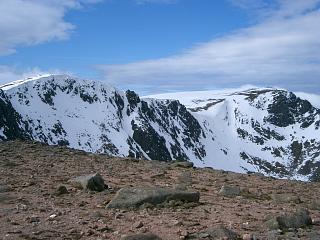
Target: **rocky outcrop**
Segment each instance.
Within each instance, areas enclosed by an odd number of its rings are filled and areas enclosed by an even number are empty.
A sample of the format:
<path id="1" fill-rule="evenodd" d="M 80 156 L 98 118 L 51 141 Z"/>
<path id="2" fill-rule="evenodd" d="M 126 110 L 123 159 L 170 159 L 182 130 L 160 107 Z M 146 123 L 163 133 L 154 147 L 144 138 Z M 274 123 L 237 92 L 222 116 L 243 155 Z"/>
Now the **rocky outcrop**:
<path id="1" fill-rule="evenodd" d="M 129 188 L 123 188 L 118 191 L 116 195 L 106 207 L 107 208 L 126 209 L 130 209 L 137 208 L 145 204 L 148 204 L 154 206 L 164 203 L 172 201 L 191 202 L 198 202 L 200 197 L 199 192 L 193 191 L 184 191 L 176 189 L 163 188 L 159 187 L 131 187 Z"/>

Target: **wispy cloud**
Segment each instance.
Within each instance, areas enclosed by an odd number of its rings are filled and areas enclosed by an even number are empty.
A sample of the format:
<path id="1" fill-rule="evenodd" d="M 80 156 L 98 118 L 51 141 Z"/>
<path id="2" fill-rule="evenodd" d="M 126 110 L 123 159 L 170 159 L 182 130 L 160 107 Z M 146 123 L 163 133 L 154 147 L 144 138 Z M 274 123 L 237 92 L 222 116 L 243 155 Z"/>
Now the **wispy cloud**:
<path id="1" fill-rule="evenodd" d="M 52 69 L 48 71 L 45 71 L 37 67 L 30 68 L 22 70 L 15 67 L 4 65 L 0 65 L 0 85 L 2 85 L 13 81 L 20 80 L 30 77 L 33 77 L 38 75 L 53 74 L 66 74 L 65 70 L 63 72 L 57 69 Z M 69 73 L 67 74 L 71 74 L 73 73 Z"/>
<path id="2" fill-rule="evenodd" d="M 2 0 L 0 3 L 0 55 L 15 53 L 17 47 L 22 46 L 29 46 L 53 40 L 61 40 L 68 39 L 75 26 L 68 22 L 66 22 L 64 18 L 68 10 L 81 8 L 87 4 L 91 4 L 101 2 L 102 0 L 34 0 Z"/>
<path id="3" fill-rule="evenodd" d="M 261 17 L 255 25 L 230 34 L 220 38 L 214 39 L 210 42 L 197 45 L 186 51 L 170 57 L 120 65 L 102 65 L 98 67 L 105 76 L 106 80 L 120 86 L 129 87 L 146 91 L 165 91 L 173 89 L 179 90 L 194 89 L 206 89 L 247 84 L 264 85 L 276 85 L 294 90 L 301 89 L 308 91 L 320 91 L 320 29 L 318 25 L 320 21 L 319 0 L 306 0 L 302 1 L 280 0 L 271 5 L 266 1 L 258 1 L 241 0 L 243 6 L 250 6 L 251 1 L 253 9 L 257 9 Z"/>

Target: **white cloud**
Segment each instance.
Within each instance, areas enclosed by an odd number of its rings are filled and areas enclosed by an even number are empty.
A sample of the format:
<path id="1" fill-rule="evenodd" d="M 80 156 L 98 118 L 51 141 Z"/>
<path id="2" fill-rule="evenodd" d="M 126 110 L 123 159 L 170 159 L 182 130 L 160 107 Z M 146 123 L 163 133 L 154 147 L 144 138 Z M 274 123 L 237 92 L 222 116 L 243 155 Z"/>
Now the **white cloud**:
<path id="1" fill-rule="evenodd" d="M 56 69 L 53 69 L 49 71 L 45 71 L 37 67 L 21 70 L 15 67 L 4 65 L 0 65 L 0 85 L 2 85 L 13 81 L 20 80 L 30 77 L 33 77 L 38 75 L 53 74 L 58 74 L 67 73 Z"/>
<path id="2" fill-rule="evenodd" d="M 75 26 L 70 23 L 66 22 L 64 18 L 67 11 L 71 9 L 80 8 L 86 4 L 96 3 L 102 0 L 1 0 L 0 3 L 0 55 L 9 54 L 14 53 L 19 46 L 29 46 L 53 40 L 63 40 L 68 38 Z"/>
<path id="3" fill-rule="evenodd" d="M 312 94 L 303 92 L 295 92 L 296 95 L 302 99 L 308 100 L 313 106 L 320 109 L 320 95 L 316 94 Z"/>
<path id="4" fill-rule="evenodd" d="M 215 39 L 210 42 L 198 45 L 180 54 L 170 57 L 120 65 L 103 65 L 98 67 L 104 74 L 109 82 L 127 87 L 141 88 L 156 91 L 175 89 L 179 90 L 192 89 L 208 89 L 220 86 L 230 86 L 247 84 L 264 85 L 276 85 L 292 89 L 301 89 L 320 92 L 320 30 L 319 26 L 320 18 L 319 4 L 320 0 L 307 0 L 301 1 L 279 0 L 277 5 L 267 6 L 265 1 L 260 1 L 260 5 L 254 6 L 254 9 L 264 9 L 264 16 L 258 23 L 251 27 L 245 28 L 221 38 Z M 255 2 L 250 0 L 241 0 L 243 2 Z"/>

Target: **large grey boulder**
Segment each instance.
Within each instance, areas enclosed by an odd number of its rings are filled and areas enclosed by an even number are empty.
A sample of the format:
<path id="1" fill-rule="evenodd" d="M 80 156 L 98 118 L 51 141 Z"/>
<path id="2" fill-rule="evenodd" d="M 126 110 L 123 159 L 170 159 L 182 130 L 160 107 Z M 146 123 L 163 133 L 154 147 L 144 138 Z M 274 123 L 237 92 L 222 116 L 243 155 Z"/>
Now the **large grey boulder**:
<path id="1" fill-rule="evenodd" d="M 214 240 L 219 239 L 232 240 L 236 240 L 240 238 L 238 234 L 233 231 L 222 226 L 217 226 L 219 227 L 216 227 L 207 231 L 193 234 L 188 236 L 187 239 L 190 240 L 196 240 L 205 239 Z"/>
<path id="2" fill-rule="evenodd" d="M 95 173 L 95 174 L 86 175 L 84 176 L 80 176 L 70 180 L 70 183 L 74 185 L 76 187 L 82 189 L 88 190 L 101 192 L 107 188 L 107 186 L 104 181 L 104 180 L 100 174 L 99 173 Z"/>
<path id="3" fill-rule="evenodd" d="M 310 225 L 312 225 L 312 220 L 307 209 L 300 209 L 296 211 L 297 212 L 282 214 L 282 215 L 270 218 L 266 223 L 267 227 L 271 230 L 281 229 L 298 228 L 304 227 Z"/>
<path id="4" fill-rule="evenodd" d="M 128 209 L 137 208 L 144 204 L 150 204 L 155 206 L 156 205 L 171 201 L 194 202 L 198 202 L 200 197 L 199 192 L 193 191 L 184 191 L 176 189 L 165 188 L 159 187 L 127 187 L 119 190 L 115 196 L 111 201 L 106 207 L 107 208 Z"/>
<path id="5" fill-rule="evenodd" d="M 220 195 L 224 195 L 223 196 L 232 198 L 233 197 L 240 196 L 241 194 L 241 190 L 239 186 L 223 185 L 220 190 L 219 193 Z"/>
<path id="6" fill-rule="evenodd" d="M 122 237 L 121 240 L 161 240 L 161 238 L 154 234 L 150 233 L 147 233 L 143 234 L 138 234 Z"/>
<path id="7" fill-rule="evenodd" d="M 281 194 L 271 194 L 271 198 L 274 202 L 279 203 L 294 203 L 298 204 L 302 202 L 300 198 L 300 197 L 297 196 L 293 194 L 283 193 Z"/>

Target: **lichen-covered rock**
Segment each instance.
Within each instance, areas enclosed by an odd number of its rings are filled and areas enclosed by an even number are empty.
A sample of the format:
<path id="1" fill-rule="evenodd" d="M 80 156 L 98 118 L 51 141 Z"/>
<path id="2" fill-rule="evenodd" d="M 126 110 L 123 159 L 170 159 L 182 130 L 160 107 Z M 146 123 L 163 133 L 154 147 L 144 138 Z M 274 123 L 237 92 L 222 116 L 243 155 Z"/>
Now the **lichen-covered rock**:
<path id="1" fill-rule="evenodd" d="M 70 180 L 70 184 L 71 183 L 76 187 L 82 189 L 88 190 L 101 192 L 107 188 L 107 186 L 104 181 L 104 180 L 100 174 L 99 173 L 95 173 L 95 174 L 86 175 L 84 176 L 80 176 Z"/>
<path id="2" fill-rule="evenodd" d="M 298 204 L 302 202 L 300 198 L 301 197 L 295 196 L 297 195 L 282 193 L 284 194 L 271 194 L 271 199 L 277 203 L 294 203 Z"/>
<path id="3" fill-rule="evenodd" d="M 304 227 L 310 225 L 312 225 L 312 220 L 307 209 L 300 209 L 296 211 L 297 212 L 282 214 L 282 215 L 270 218 L 266 223 L 267 227 L 271 230 L 281 229 L 298 228 Z"/>
<path id="4" fill-rule="evenodd" d="M 220 190 L 219 193 L 219 194 L 224 196 L 227 197 L 235 197 L 241 195 L 241 190 L 239 186 L 233 186 L 227 185 L 223 185 Z"/>
<path id="5" fill-rule="evenodd" d="M 214 240 L 218 239 L 231 240 L 235 240 L 240 239 L 239 235 L 233 231 L 222 226 L 218 226 L 218 227 L 211 229 L 210 230 L 194 234 L 189 235 L 187 238 L 189 240 L 196 240 L 205 239 Z"/>
<path id="6" fill-rule="evenodd" d="M 156 187 L 127 187 L 119 190 L 116 195 L 112 200 L 105 208 L 129 209 L 137 208 L 144 204 L 150 204 L 154 206 L 160 204 L 171 201 L 194 202 L 198 202 L 200 197 L 199 192 L 193 191 L 183 191 L 175 189 Z"/>

